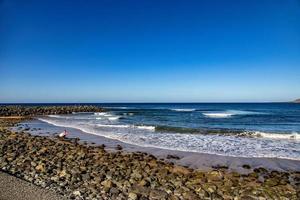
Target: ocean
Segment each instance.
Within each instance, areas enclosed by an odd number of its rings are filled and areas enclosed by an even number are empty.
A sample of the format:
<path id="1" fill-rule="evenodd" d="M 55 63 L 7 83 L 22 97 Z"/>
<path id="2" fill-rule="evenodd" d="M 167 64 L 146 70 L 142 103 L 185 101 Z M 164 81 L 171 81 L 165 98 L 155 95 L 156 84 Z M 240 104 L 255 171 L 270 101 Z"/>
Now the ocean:
<path id="1" fill-rule="evenodd" d="M 70 115 L 51 115 L 44 117 L 40 117 L 39 120 L 57 126 L 74 128 L 79 129 L 87 134 L 92 134 L 101 136 L 144 147 L 153 147 L 165 149 L 204 153 L 238 157 L 259 157 L 284 158 L 300 160 L 300 104 L 286 103 L 117 103 L 115 104 L 92 104 L 106 108 L 108 111 L 101 113 L 74 113 Z"/>

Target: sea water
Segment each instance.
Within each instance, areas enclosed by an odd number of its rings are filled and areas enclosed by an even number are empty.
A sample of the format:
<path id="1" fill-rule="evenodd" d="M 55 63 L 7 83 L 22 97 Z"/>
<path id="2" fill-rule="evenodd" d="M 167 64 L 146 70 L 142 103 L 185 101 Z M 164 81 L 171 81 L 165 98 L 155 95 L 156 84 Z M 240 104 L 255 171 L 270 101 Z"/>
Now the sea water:
<path id="1" fill-rule="evenodd" d="M 198 152 L 230 156 L 249 157 L 269 157 L 284 158 L 300 160 L 300 104 L 286 103 L 175 103 L 153 104 L 95 104 L 97 105 L 106 108 L 107 112 L 95 113 L 74 113 L 70 115 L 51 115 L 39 118 L 42 121 L 58 126 L 74 128 L 79 129 L 87 134 L 92 134 L 118 140 L 127 143 L 141 146 L 193 152 Z"/>

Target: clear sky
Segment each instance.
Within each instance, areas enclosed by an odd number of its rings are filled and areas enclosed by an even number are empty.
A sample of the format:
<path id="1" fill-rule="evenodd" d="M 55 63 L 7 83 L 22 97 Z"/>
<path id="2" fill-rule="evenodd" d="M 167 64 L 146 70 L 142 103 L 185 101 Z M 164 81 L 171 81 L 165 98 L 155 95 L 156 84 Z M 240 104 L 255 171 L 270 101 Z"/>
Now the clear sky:
<path id="1" fill-rule="evenodd" d="M 300 0 L 189 0 L 183 1 L 169 0 L 101 0 L 97 1 L 29 0 L 0 0 L 0 102 L 219 102 L 284 101 L 300 98 Z"/>

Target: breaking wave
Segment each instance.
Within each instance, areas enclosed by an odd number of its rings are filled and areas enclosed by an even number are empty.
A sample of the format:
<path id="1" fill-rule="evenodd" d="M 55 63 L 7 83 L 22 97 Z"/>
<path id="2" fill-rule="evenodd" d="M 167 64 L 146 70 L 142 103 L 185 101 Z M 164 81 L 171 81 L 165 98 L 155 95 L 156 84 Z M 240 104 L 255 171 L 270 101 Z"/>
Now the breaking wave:
<path id="1" fill-rule="evenodd" d="M 202 112 L 203 115 L 210 118 L 227 118 L 237 115 L 258 115 L 265 114 L 265 113 L 249 111 L 235 110 L 226 110 L 228 111 L 224 111 L 218 112 L 219 111 L 207 112 Z"/>
<path id="2" fill-rule="evenodd" d="M 196 109 L 171 109 L 169 110 L 180 112 L 189 112 L 196 111 Z"/>
<path id="3" fill-rule="evenodd" d="M 94 114 L 94 115 L 101 116 L 112 116 L 106 112 L 97 112 L 95 113 Z"/>
<path id="4" fill-rule="evenodd" d="M 281 140 L 279 139 L 294 140 L 300 140 L 300 134 L 296 132 L 290 133 L 270 133 L 264 132 L 257 131 L 253 132 L 245 132 L 240 134 L 243 135 L 252 137 L 263 138 L 276 139 Z"/>
<path id="5" fill-rule="evenodd" d="M 121 118 L 120 116 L 111 116 L 113 117 L 108 117 L 108 120 L 112 121 L 117 120 Z"/>
<path id="6" fill-rule="evenodd" d="M 225 118 L 230 117 L 235 114 L 227 113 L 201 113 L 204 115 L 211 118 Z"/>

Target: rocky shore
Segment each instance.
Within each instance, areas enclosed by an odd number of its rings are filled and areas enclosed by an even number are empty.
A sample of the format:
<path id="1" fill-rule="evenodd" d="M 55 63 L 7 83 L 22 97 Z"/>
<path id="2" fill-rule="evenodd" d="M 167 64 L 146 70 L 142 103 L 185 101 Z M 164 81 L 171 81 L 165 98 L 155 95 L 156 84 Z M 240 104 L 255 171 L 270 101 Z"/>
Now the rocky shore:
<path id="1" fill-rule="evenodd" d="M 101 108 L 96 106 L 87 105 L 83 105 L 63 106 L 22 106 L 18 105 L 14 106 L 15 105 L 12 105 L 8 106 L 0 106 L 0 116 L 32 116 L 41 115 L 62 114 L 70 114 L 74 112 L 101 112 L 105 110 Z"/>
<path id="2" fill-rule="evenodd" d="M 33 136 L 26 133 L 15 133 L 6 128 L 18 122 L 15 118 L 14 121 L 1 119 L 0 138 L 0 166 L 1 170 L 39 186 L 56 192 L 70 199 L 300 199 L 300 172 L 286 172 L 268 171 L 262 168 L 253 169 L 253 172 L 247 175 L 242 175 L 234 172 L 230 172 L 224 167 L 220 166 L 209 172 L 195 170 L 165 162 L 145 153 L 130 153 L 122 152 L 122 146 L 115 152 L 109 152 L 105 150 L 105 146 L 90 146 L 79 143 L 77 139 L 64 139 L 52 137 Z M 247 169 L 251 166 L 243 166 Z"/>

